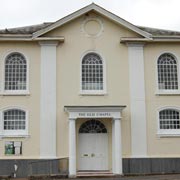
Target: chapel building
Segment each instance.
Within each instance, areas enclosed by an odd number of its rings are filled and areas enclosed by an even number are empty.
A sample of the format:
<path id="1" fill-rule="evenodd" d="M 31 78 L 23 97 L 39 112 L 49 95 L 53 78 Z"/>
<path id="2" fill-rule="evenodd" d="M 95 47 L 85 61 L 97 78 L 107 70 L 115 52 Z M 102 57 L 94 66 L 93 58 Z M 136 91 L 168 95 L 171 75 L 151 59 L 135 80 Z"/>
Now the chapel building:
<path id="1" fill-rule="evenodd" d="M 18 177 L 23 177 L 34 174 L 58 173 L 63 167 L 70 177 L 75 177 L 82 173 L 91 172 L 100 172 L 109 173 L 113 175 L 134 174 L 180 173 L 180 66 L 180 32 L 136 26 L 99 6 L 93 3 L 55 22 L 24 27 L 0 30 L 0 175 L 9 175 L 14 174 Z M 65 159 L 67 163 L 58 163 Z"/>

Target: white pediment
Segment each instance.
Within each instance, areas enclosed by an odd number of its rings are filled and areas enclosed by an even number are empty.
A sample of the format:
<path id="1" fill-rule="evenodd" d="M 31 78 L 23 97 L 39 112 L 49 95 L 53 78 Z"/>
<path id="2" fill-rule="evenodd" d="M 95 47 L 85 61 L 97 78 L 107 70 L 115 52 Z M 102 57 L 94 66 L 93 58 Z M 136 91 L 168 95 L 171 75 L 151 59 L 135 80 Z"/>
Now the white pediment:
<path id="1" fill-rule="evenodd" d="M 151 34 L 144 31 L 140 29 L 136 26 L 128 22 L 114 14 L 97 5 L 93 3 L 89 5 L 67 16 L 57 21 L 49 26 L 34 33 L 33 34 L 33 39 L 34 39 L 59 27 L 81 16 L 91 11 L 97 12 L 98 13 L 116 23 L 123 26 L 124 27 L 144 37 L 148 39 L 151 39 Z"/>

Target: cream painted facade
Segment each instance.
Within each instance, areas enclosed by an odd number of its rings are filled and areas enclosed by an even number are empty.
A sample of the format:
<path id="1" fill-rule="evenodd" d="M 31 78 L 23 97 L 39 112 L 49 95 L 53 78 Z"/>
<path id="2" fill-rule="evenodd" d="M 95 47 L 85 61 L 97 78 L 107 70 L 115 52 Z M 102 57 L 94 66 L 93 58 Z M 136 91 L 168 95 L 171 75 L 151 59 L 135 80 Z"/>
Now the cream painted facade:
<path id="1" fill-rule="evenodd" d="M 177 73 L 179 82 L 180 33 L 165 31 L 166 35 L 163 36 L 161 30 L 156 30 L 160 34 L 154 34 L 155 30 L 138 27 L 131 24 L 113 14 L 94 4 L 92 4 L 56 22 L 38 28 L 36 31 L 28 33 L 28 28 L 20 28 L 14 34 L 12 29 L 0 32 L 0 111 L 1 115 L 0 150 L 0 159 L 17 159 L 22 160 L 33 159 L 37 160 L 46 159 L 54 159 L 69 158 L 69 176 L 76 176 L 79 171 L 79 130 L 84 123 L 91 119 L 99 121 L 106 127 L 108 138 L 108 151 L 107 155 L 108 167 L 108 171 L 113 174 L 144 173 L 147 172 L 127 172 L 125 166 L 127 166 L 126 161 L 130 162 L 134 160 L 137 166 L 141 166 L 141 161 L 146 160 L 151 161 L 151 158 L 180 158 L 179 146 L 180 138 L 180 127 L 177 125 L 176 133 L 165 134 L 159 133 L 159 111 L 165 109 L 176 109 L 178 113 L 180 110 L 180 91 L 163 91 L 158 90 L 158 75 L 157 62 L 159 57 L 165 53 L 173 54 L 177 60 Z M 21 53 L 25 57 L 27 64 L 27 84 L 26 91 L 7 92 L 5 89 L 5 62 L 8 55 L 15 52 Z M 89 53 L 93 53 L 98 55 L 103 60 L 103 91 L 86 91 L 82 91 L 82 64 L 83 58 Z M 7 108 L 12 109 L 22 109 L 26 111 L 27 133 L 19 136 L 18 132 L 12 135 L 5 135 L 3 130 L 4 112 Z M 22 152 L 18 155 L 10 155 L 5 153 L 5 146 L 6 142 L 18 142 L 22 142 Z"/>

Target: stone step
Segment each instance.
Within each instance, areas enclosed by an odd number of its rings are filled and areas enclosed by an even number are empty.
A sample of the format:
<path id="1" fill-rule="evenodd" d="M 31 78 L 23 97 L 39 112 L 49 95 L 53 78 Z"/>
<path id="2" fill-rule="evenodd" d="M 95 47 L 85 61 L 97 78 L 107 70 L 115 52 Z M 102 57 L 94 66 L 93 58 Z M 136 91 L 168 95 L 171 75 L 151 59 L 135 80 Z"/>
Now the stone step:
<path id="1" fill-rule="evenodd" d="M 77 178 L 80 177 L 112 177 L 115 175 L 111 172 L 107 171 L 92 171 L 94 172 L 90 171 L 85 171 L 81 172 L 78 172 L 77 174 Z"/>

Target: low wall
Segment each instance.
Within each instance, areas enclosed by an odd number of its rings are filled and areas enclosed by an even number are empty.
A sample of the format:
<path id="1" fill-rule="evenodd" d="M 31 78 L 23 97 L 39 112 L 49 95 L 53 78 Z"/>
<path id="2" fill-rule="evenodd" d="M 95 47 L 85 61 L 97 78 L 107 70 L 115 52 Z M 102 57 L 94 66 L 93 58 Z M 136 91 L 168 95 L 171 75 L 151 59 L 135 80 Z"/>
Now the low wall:
<path id="1" fill-rule="evenodd" d="M 35 159 L 27 160 L 26 159 L 22 160 L 0 160 L 0 176 L 23 177 L 41 175 L 49 175 L 68 174 L 68 158 L 63 158 L 65 159 L 43 160 L 39 160 Z M 134 175 L 139 174 L 137 175 L 148 174 L 163 174 L 176 173 L 180 173 L 180 158 L 124 158 L 123 161 L 123 174 L 126 175 Z M 15 167 L 16 165 L 17 169 L 15 171 Z"/>
<path id="2" fill-rule="evenodd" d="M 180 158 L 127 158 L 123 159 L 123 173 L 126 174 L 163 174 L 176 173 L 180 173 Z"/>
<path id="3" fill-rule="evenodd" d="M 68 172 L 68 159 L 66 158 L 63 159 L 45 160 L 30 159 L 32 160 L 23 159 L 25 160 L 0 160 L 0 176 L 4 175 L 14 177 L 25 177 L 35 175 L 41 175 L 60 174 L 67 174 Z"/>

